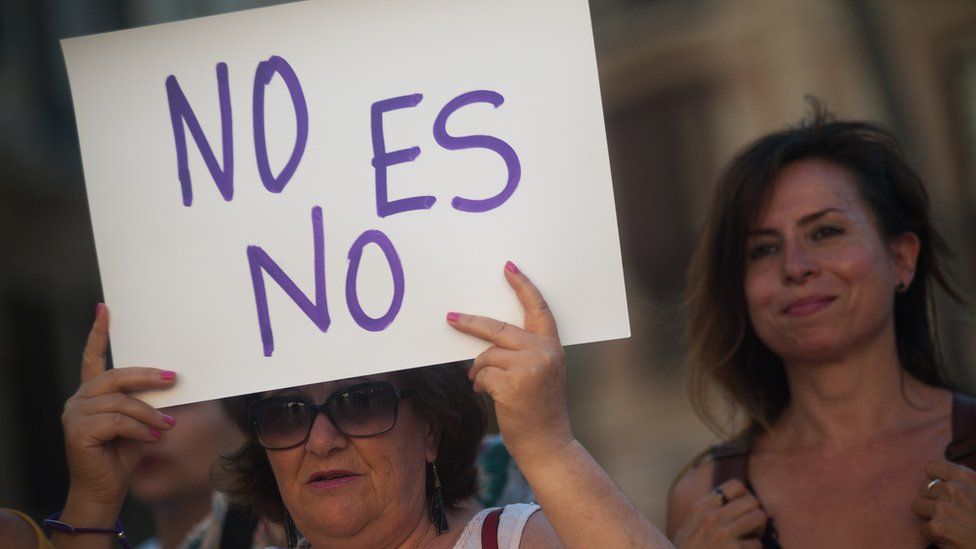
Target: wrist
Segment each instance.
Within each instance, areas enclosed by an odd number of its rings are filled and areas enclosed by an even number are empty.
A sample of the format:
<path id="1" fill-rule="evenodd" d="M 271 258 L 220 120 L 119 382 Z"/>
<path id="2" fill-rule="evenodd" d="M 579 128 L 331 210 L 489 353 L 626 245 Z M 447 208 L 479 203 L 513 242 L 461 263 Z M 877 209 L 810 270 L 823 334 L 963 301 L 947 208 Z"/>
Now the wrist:
<path id="1" fill-rule="evenodd" d="M 57 541 L 57 547 L 65 546 L 90 548 L 110 546 L 113 539 L 124 549 L 133 549 L 128 540 L 121 520 L 116 520 L 112 526 L 107 528 L 98 527 L 80 526 L 71 523 L 63 517 L 63 511 L 47 517 L 43 522 L 44 527 L 51 531 L 52 540 Z"/>
<path id="2" fill-rule="evenodd" d="M 572 455 L 583 449 L 581 444 L 576 440 L 571 431 L 567 430 L 560 432 L 550 432 L 540 436 L 524 438 L 510 445 L 506 439 L 506 446 L 509 452 L 519 465 L 522 470 L 533 467 L 537 463 L 543 466 L 559 460 L 564 456 Z"/>
<path id="3" fill-rule="evenodd" d="M 121 497 L 118 501 L 106 501 L 102 498 L 71 489 L 59 520 L 77 527 L 106 528 L 114 527 L 119 517 L 122 505 Z"/>

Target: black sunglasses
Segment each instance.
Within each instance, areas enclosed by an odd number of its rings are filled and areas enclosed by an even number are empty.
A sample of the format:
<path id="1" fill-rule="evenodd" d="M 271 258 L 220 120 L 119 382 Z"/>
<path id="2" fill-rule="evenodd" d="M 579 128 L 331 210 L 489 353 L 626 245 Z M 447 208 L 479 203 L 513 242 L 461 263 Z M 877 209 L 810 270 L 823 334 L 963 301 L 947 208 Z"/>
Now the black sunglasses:
<path id="1" fill-rule="evenodd" d="M 300 445 L 308 439 L 315 420 L 319 413 L 324 413 L 338 431 L 346 436 L 360 438 L 380 435 L 392 429 L 396 422 L 400 400 L 409 396 L 409 391 L 395 389 L 391 383 L 384 381 L 374 381 L 350 386 L 329 395 L 320 406 L 303 396 L 277 396 L 260 399 L 249 405 L 249 418 L 255 429 L 259 443 L 266 449 L 276 450 L 290 448 Z"/>

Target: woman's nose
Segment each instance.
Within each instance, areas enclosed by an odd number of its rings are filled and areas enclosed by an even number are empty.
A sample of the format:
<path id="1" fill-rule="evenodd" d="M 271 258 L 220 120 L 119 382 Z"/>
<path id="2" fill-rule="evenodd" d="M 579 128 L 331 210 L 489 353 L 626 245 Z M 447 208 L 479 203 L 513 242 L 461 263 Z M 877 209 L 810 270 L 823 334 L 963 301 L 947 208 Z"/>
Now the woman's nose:
<path id="1" fill-rule="evenodd" d="M 795 242 L 785 244 L 785 252 L 783 255 L 783 269 L 784 279 L 787 284 L 792 284 L 803 283 L 819 274 L 819 266 L 814 256 L 808 248 L 802 243 Z"/>
<path id="2" fill-rule="evenodd" d="M 349 442 L 348 437 L 336 428 L 325 413 L 319 412 L 314 419 L 313 425 L 306 443 L 306 450 L 321 456 L 326 456 L 347 446 Z"/>

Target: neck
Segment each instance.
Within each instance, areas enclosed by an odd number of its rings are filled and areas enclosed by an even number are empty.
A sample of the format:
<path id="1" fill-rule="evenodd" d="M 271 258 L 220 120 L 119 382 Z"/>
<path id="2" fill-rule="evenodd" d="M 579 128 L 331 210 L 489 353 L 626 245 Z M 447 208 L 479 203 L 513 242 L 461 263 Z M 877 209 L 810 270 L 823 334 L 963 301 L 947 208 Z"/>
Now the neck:
<path id="1" fill-rule="evenodd" d="M 889 327 L 871 343 L 829 360 L 814 362 L 796 360 L 784 361 L 790 392 L 790 404 L 771 430 L 774 437 L 790 447 L 820 446 L 826 450 L 843 450 L 888 433 L 911 426 L 911 417 L 923 419 L 937 408 L 944 391 L 927 386 L 903 370 L 897 353 L 893 325 Z"/>
<path id="2" fill-rule="evenodd" d="M 439 537 L 433 524 L 426 513 L 426 508 L 421 508 L 420 512 L 413 514 L 407 522 L 407 527 L 403 529 L 397 528 L 386 531 L 382 531 L 375 523 L 368 524 L 358 532 L 339 538 L 323 533 L 310 532 L 306 537 L 313 548 L 323 547 L 336 548 L 383 547 L 395 547 L 399 549 L 412 549 L 417 548 L 440 547 L 443 540 L 456 537 L 455 531 L 460 525 L 455 522 L 451 522 L 451 531 Z"/>
<path id="3" fill-rule="evenodd" d="M 211 492 L 207 492 L 188 497 L 152 505 L 151 510 L 156 531 L 156 536 L 162 549 L 176 549 L 191 529 L 211 513 Z"/>

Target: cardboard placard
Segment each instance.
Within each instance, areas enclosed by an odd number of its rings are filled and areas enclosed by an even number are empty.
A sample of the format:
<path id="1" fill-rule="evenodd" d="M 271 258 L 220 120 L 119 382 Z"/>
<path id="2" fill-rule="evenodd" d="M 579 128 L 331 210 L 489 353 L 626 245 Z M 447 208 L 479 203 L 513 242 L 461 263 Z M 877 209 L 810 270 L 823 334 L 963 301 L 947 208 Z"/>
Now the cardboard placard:
<path id="1" fill-rule="evenodd" d="M 179 383 L 170 391 L 145 394 L 148 403 L 164 406 L 470 358 L 487 346 L 450 328 L 444 320 L 448 310 L 484 314 L 521 326 L 523 313 L 502 272 L 505 260 L 512 260 L 541 288 L 555 312 L 565 345 L 630 336 L 591 26 L 586 0 L 413 0 L 332 0 L 297 3 L 62 41 L 72 91 L 101 276 L 110 313 L 113 357 L 116 366 L 153 366 L 178 371 Z"/>

